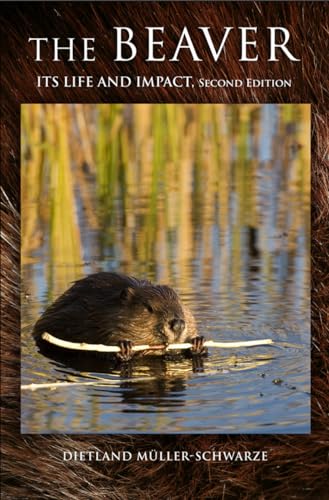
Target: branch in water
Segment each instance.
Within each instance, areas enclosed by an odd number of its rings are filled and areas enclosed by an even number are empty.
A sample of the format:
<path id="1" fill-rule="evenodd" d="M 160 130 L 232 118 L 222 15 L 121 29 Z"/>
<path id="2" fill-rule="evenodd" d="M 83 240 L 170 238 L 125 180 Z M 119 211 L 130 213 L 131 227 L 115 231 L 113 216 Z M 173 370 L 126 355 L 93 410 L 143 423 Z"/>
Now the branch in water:
<path id="1" fill-rule="evenodd" d="M 42 339 L 52 344 L 66 349 L 86 351 L 107 352 L 114 352 L 112 353 L 120 352 L 120 348 L 117 346 L 112 346 L 100 344 L 93 344 L 70 342 L 55 337 L 46 332 L 41 335 Z M 204 346 L 208 347 L 223 348 L 228 348 L 249 347 L 274 344 L 271 339 L 263 339 L 261 340 L 240 341 L 234 342 L 218 342 L 210 340 L 204 342 Z M 158 345 L 134 345 L 132 348 L 133 351 L 155 350 L 176 350 L 189 349 L 193 347 L 191 343 L 178 343 L 180 344 Z"/>

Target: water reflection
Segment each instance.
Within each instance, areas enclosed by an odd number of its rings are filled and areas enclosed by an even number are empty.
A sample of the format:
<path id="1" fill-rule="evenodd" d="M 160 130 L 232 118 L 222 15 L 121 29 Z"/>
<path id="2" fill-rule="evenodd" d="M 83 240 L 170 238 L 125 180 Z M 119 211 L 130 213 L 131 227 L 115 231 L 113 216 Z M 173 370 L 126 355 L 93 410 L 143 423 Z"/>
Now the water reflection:
<path id="1" fill-rule="evenodd" d="M 99 386 L 81 385 L 22 393 L 22 429 L 26 432 L 307 432 L 309 427 L 309 277 L 310 109 L 307 105 L 43 105 L 22 105 L 22 380 L 24 384 L 63 381 L 83 382 L 100 376 L 111 384 Z M 63 364 L 39 354 L 29 334 L 37 317 L 73 280 L 100 270 L 123 272 L 173 286 L 195 313 L 200 333 L 214 340 L 244 340 L 265 338 L 297 344 L 301 348 L 275 351 L 264 348 L 235 352 L 211 351 L 209 357 L 196 366 L 190 360 L 146 362 L 125 373 L 98 361 L 94 367 L 72 358 Z M 280 386 L 271 382 L 278 379 L 284 380 Z"/>

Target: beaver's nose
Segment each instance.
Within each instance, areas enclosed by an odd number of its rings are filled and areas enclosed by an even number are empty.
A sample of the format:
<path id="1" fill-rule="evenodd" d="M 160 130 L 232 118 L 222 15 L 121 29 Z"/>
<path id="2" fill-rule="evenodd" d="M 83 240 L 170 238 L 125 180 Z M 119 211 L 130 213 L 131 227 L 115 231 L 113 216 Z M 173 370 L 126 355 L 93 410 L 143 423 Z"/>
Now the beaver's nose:
<path id="1" fill-rule="evenodd" d="M 184 331 L 185 327 L 185 321 L 179 318 L 175 318 L 171 321 L 170 322 L 170 327 L 173 332 L 177 335 L 181 334 Z"/>

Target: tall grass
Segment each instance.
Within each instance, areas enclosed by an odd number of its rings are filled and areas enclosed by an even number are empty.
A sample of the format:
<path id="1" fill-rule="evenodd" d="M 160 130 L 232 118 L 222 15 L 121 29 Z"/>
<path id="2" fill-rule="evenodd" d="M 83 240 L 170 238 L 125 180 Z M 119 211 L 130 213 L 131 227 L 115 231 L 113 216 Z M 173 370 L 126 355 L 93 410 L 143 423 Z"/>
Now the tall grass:
<path id="1" fill-rule="evenodd" d="M 73 173 L 71 169 L 71 156 L 69 144 L 71 133 L 71 115 L 67 106 L 60 104 L 43 106 L 35 104 L 30 106 L 22 105 L 22 249 L 22 266 L 30 260 L 45 259 L 50 287 L 53 292 L 57 291 L 56 283 L 59 281 L 67 283 L 75 279 L 81 274 L 82 252 L 79 224 L 77 214 L 77 202 L 75 194 L 75 186 Z M 34 120 L 34 128 L 29 120 Z M 40 255 L 41 249 L 45 252 Z"/>
<path id="2" fill-rule="evenodd" d="M 279 105 L 266 108 L 262 105 L 186 104 L 104 104 L 96 105 L 33 104 L 22 106 L 22 267 L 39 260 L 48 267 L 50 288 L 54 289 L 56 281 L 67 282 L 84 273 L 81 266 L 86 260 L 109 261 L 109 266 L 123 268 L 127 272 L 155 274 L 162 280 L 179 280 L 180 286 L 190 287 L 196 261 L 205 277 L 210 276 L 219 265 L 222 286 L 241 286 L 244 279 L 244 261 L 248 247 L 248 230 L 257 232 L 259 249 L 267 252 L 263 262 L 264 272 L 271 273 L 272 257 L 268 252 L 273 251 L 265 237 L 269 227 L 276 235 L 287 232 L 287 249 L 295 253 L 299 244 L 298 234 L 308 226 L 310 182 L 310 109 L 308 105 Z M 269 137 L 264 136 L 264 130 L 269 130 Z"/>

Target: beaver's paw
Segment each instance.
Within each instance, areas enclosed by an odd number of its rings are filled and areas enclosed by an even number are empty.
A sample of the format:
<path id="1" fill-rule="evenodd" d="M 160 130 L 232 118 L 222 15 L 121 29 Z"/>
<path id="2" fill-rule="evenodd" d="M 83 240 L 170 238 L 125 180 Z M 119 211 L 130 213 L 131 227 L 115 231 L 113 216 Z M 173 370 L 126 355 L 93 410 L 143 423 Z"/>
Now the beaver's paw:
<path id="1" fill-rule="evenodd" d="M 207 353 L 207 349 L 204 345 L 205 339 L 205 337 L 201 336 L 197 336 L 191 340 L 192 346 L 190 350 L 191 354 L 194 355 L 206 355 Z"/>
<path id="2" fill-rule="evenodd" d="M 126 340 L 120 340 L 118 343 L 119 349 L 120 347 L 120 352 L 117 353 L 117 357 L 122 361 L 128 361 L 132 358 L 134 353 L 132 349 L 133 345 L 134 344 L 130 341 Z"/>

